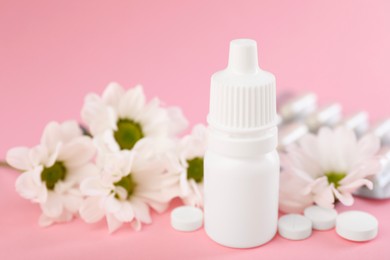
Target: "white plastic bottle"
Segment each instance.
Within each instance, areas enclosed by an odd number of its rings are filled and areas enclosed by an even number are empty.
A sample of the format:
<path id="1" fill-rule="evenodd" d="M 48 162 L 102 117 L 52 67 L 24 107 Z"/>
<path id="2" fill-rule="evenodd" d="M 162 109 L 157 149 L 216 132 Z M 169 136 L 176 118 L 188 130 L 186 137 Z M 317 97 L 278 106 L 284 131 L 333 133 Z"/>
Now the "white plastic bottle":
<path id="1" fill-rule="evenodd" d="M 245 248 L 260 246 L 273 238 L 277 230 L 279 175 L 279 158 L 276 150 L 277 144 L 277 128 L 275 76 L 270 73 L 262 70 L 258 67 L 257 50 L 257 45 L 254 40 L 246 39 L 238 39 L 230 42 L 229 62 L 227 68 L 214 74 L 211 79 L 210 110 L 208 117 L 209 131 L 209 146 L 204 159 L 204 200 L 205 228 L 207 235 L 218 243 L 228 247 Z"/>

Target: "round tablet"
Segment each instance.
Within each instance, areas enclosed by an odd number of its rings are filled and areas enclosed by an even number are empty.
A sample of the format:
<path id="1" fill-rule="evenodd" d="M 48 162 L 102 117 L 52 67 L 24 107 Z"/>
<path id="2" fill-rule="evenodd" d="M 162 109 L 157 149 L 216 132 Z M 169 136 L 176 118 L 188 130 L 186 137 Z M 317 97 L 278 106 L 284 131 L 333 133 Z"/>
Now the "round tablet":
<path id="1" fill-rule="evenodd" d="M 311 220 L 312 222 L 313 229 L 318 230 L 328 230 L 334 228 L 336 221 L 337 215 L 337 211 L 334 209 L 325 208 L 317 206 L 310 206 L 304 210 L 304 216 L 305 216 Z"/>
<path id="2" fill-rule="evenodd" d="M 198 229 L 202 226 L 203 222 L 203 213 L 201 209 L 195 207 L 189 206 L 182 206 L 175 208 L 171 213 L 171 225 L 175 230 L 188 232 L 190 231 L 194 231 Z"/>
<path id="3" fill-rule="evenodd" d="M 312 231 L 312 224 L 311 220 L 306 217 L 302 215 L 294 214 L 288 214 L 281 217 L 278 222 L 278 231 L 281 236 L 287 239 L 294 240 L 302 240 L 307 238 L 311 235 Z"/>
<path id="4" fill-rule="evenodd" d="M 344 238 L 348 240 L 361 242 L 363 241 L 367 241 L 371 240 L 375 238 L 378 232 L 378 222 L 376 218 L 370 214 L 360 211 L 347 211 L 339 214 L 336 220 L 336 230 L 337 234 Z"/>

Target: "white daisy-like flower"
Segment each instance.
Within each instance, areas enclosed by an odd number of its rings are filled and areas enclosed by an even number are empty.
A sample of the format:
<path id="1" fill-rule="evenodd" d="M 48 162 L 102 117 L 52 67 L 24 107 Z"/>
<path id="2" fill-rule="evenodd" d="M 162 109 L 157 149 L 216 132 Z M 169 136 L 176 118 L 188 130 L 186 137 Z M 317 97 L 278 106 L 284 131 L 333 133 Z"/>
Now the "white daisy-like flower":
<path id="1" fill-rule="evenodd" d="M 42 136 L 40 144 L 32 148 L 22 147 L 13 148 L 8 151 L 6 158 L 7 162 L 13 167 L 22 171 L 21 175 L 16 179 L 16 190 L 22 197 L 40 205 L 42 213 L 38 223 L 42 226 L 47 226 L 53 223 L 69 221 L 78 211 L 83 198 L 79 189 L 79 185 L 82 179 L 97 173 L 97 168 L 90 162 L 96 152 L 91 138 L 82 135 L 82 132 L 76 121 L 68 121 L 61 124 L 54 122 L 49 123 L 45 128 Z"/>
<path id="2" fill-rule="evenodd" d="M 373 184 L 366 177 L 373 175 L 379 172 L 381 166 L 378 158 L 375 156 L 380 148 L 380 144 L 379 140 L 376 136 L 369 134 L 357 140 L 356 136 L 353 131 L 343 127 L 339 127 L 333 130 L 329 128 L 325 127 L 320 129 L 318 135 L 309 134 L 303 137 L 298 143 L 287 148 L 287 154 L 281 156 L 282 160 L 282 170 L 280 184 L 280 209 L 285 212 L 300 212 L 306 207 L 314 203 L 320 206 L 330 208 L 334 207 L 335 199 L 346 205 L 352 205 L 354 201 L 352 194 L 355 190 L 364 185 L 371 189 Z"/>
<path id="3" fill-rule="evenodd" d="M 184 137 L 180 140 L 178 147 L 178 154 L 180 166 L 179 184 L 180 188 L 180 196 L 185 204 L 198 207 L 203 207 L 203 160 L 207 144 L 207 128 L 203 125 L 199 124 L 194 127 L 191 134 Z"/>
<path id="4" fill-rule="evenodd" d="M 105 217 L 108 225 L 110 234 L 121 227 L 123 223 L 130 223 L 134 229 L 141 230 L 141 223 L 148 224 L 152 222 L 149 207 L 160 213 L 166 209 L 171 199 L 176 196 L 174 189 L 174 184 L 175 176 L 170 173 L 167 169 L 167 162 L 160 157 L 150 156 L 141 150 L 132 150 L 113 153 L 106 153 L 99 157 L 97 163 L 101 171 L 99 176 L 89 178 L 83 181 L 81 185 L 81 190 L 87 197 L 80 209 L 80 216 L 88 223 L 94 223 L 99 221 Z"/>
<path id="5" fill-rule="evenodd" d="M 83 119 L 89 127 L 92 134 L 99 149 L 108 152 L 115 152 L 123 150 L 131 150 L 144 138 L 168 138 L 173 136 L 186 128 L 188 123 L 179 108 L 175 107 L 165 108 L 161 107 L 157 97 L 146 104 L 142 86 L 139 85 L 129 90 L 124 90 L 118 83 L 111 83 L 106 88 L 101 97 L 94 93 L 87 95 L 81 114 Z M 159 147 L 162 151 L 165 149 Z"/>

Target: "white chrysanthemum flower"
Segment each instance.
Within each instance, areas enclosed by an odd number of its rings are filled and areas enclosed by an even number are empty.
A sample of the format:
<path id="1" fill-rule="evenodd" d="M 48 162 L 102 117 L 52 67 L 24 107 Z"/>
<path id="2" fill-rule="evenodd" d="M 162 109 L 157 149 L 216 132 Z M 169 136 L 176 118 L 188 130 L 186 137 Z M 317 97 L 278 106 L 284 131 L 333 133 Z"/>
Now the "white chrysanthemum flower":
<path id="1" fill-rule="evenodd" d="M 282 169 L 280 184 L 280 209 L 285 212 L 300 212 L 306 207 L 314 203 L 320 206 L 330 208 L 334 207 L 335 199 L 346 205 L 352 205 L 354 201 L 352 194 L 355 190 L 364 185 L 372 189 L 372 182 L 365 177 L 378 173 L 380 169 L 379 159 L 375 156 L 379 149 L 380 145 L 379 139 L 376 136 L 369 134 L 358 140 L 353 131 L 343 127 L 339 127 L 333 130 L 325 127 L 321 128 L 317 136 L 310 134 L 302 138 L 298 143 L 288 147 L 286 155 L 282 155 Z"/>
<path id="2" fill-rule="evenodd" d="M 91 94 L 87 95 L 81 114 L 83 119 L 89 127 L 99 149 L 108 152 L 116 152 L 122 150 L 130 150 L 134 148 L 139 141 L 145 137 L 154 138 L 164 138 L 173 136 L 186 128 L 188 124 L 180 109 L 176 107 L 166 108 L 162 108 L 158 99 L 156 98 L 147 103 L 145 101 L 145 96 L 140 85 L 126 91 L 121 86 L 116 83 L 111 83 L 106 88 L 101 97 L 96 94 Z"/>
<path id="3" fill-rule="evenodd" d="M 40 144 L 32 148 L 22 147 L 13 148 L 8 151 L 6 159 L 11 166 L 24 172 L 17 178 L 16 185 L 16 190 L 23 197 L 41 205 L 42 214 L 38 223 L 42 226 L 48 226 L 55 222 L 62 222 L 71 220 L 73 215 L 77 213 L 81 204 L 83 198 L 79 188 L 79 184 L 83 178 L 97 173 L 97 168 L 90 162 L 96 152 L 92 141 L 88 136 L 84 136 L 76 121 L 68 121 L 61 124 L 54 122 L 49 123 L 45 128 Z"/>
<path id="4" fill-rule="evenodd" d="M 180 196 L 185 204 L 203 208 L 203 160 L 206 149 L 207 141 L 207 130 L 205 126 L 199 124 L 194 127 L 191 134 L 186 136 L 181 139 L 178 148 L 179 161 L 181 166 L 179 184 L 180 182 Z"/>
<path id="5" fill-rule="evenodd" d="M 121 227 L 123 223 L 131 223 L 134 229 L 141 230 L 141 223 L 149 224 L 152 220 L 150 215 L 149 206 L 158 212 L 163 212 L 167 207 L 171 199 L 176 196 L 173 188 L 175 178 L 167 169 L 167 162 L 161 158 L 151 157 L 148 154 L 138 150 L 116 152 L 111 154 L 107 153 L 99 157 L 97 163 L 101 171 L 99 176 L 89 178 L 83 181 L 81 185 L 81 190 L 88 198 L 83 203 L 80 209 L 80 216 L 88 223 L 94 223 L 99 221 L 105 217 L 107 221 L 110 234 Z"/>

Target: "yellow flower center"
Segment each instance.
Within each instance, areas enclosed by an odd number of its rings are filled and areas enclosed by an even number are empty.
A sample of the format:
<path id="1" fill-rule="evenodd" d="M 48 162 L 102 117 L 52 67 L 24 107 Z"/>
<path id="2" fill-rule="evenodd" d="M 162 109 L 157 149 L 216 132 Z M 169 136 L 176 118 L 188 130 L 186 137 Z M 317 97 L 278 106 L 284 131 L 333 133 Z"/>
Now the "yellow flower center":
<path id="1" fill-rule="evenodd" d="M 114 133 L 114 137 L 116 141 L 121 149 L 122 150 L 126 150 L 124 149 L 130 150 L 133 148 L 137 141 L 144 137 L 144 136 L 141 125 L 138 123 L 130 119 L 119 119 L 117 123 L 117 129 Z"/>
<path id="2" fill-rule="evenodd" d="M 187 172 L 187 179 L 192 179 L 196 181 L 197 183 L 201 183 L 203 180 L 204 169 L 203 168 L 203 158 L 199 157 L 196 157 L 190 160 L 187 160 L 188 165 Z"/>
<path id="3" fill-rule="evenodd" d="M 346 175 L 346 173 L 340 172 L 329 172 L 324 175 L 327 177 L 328 181 L 329 184 L 333 183 L 336 189 L 337 188 L 339 187 L 339 183 Z"/>
<path id="4" fill-rule="evenodd" d="M 126 190 L 127 194 L 127 199 L 129 199 L 132 195 L 134 192 L 136 187 L 136 183 L 134 181 L 132 177 L 132 176 L 131 172 L 130 174 L 124 177 L 122 177 L 122 179 L 115 183 L 114 184 L 115 186 L 124 188 Z M 119 199 L 119 195 L 117 194 L 114 196 L 118 199 Z"/>
<path id="5" fill-rule="evenodd" d="M 52 190 L 53 190 L 56 184 L 59 180 L 64 180 L 66 176 L 66 169 L 63 163 L 61 162 L 56 162 L 50 167 L 45 167 L 42 172 L 41 175 L 41 180 L 45 182 L 46 184 L 47 189 Z"/>

